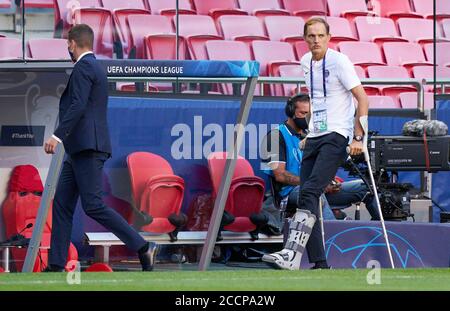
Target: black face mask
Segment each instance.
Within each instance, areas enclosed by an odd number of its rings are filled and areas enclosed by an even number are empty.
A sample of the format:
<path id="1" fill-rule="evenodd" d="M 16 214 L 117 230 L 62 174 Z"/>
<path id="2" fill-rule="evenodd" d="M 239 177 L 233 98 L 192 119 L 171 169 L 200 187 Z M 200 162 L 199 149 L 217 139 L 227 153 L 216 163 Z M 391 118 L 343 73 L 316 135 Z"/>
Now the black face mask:
<path id="1" fill-rule="evenodd" d="M 302 130 L 307 130 L 308 128 L 308 121 L 307 123 L 306 118 L 296 118 L 296 116 L 293 120 L 297 128 L 301 129 Z"/>
<path id="2" fill-rule="evenodd" d="M 68 52 L 70 56 L 72 61 L 75 63 L 77 61 L 74 56 L 73 51 L 72 53 L 68 47 Z"/>

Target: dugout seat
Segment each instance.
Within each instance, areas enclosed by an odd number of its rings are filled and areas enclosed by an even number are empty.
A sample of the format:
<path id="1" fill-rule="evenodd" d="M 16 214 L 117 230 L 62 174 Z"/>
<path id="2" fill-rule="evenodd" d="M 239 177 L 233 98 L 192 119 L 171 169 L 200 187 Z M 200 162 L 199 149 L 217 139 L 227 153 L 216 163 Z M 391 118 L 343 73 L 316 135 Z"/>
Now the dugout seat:
<path id="1" fill-rule="evenodd" d="M 417 109 L 417 93 L 415 92 L 407 92 L 399 94 L 399 100 L 401 104 L 402 108 L 411 109 Z M 434 107 L 434 93 L 426 92 L 424 94 L 424 108 L 427 109 L 433 109 Z"/>
<path id="2" fill-rule="evenodd" d="M 236 232 L 249 232 L 253 240 L 258 239 L 258 233 L 260 228 L 267 223 L 267 219 L 260 213 L 264 196 L 264 181 L 259 177 L 255 176 L 252 168 L 250 164 L 245 158 L 238 156 L 227 199 L 225 209 L 232 217 L 233 221 L 229 224 L 223 226 L 223 229 Z M 213 152 L 208 157 L 208 165 L 213 187 L 213 197 L 216 198 L 219 191 L 220 185 L 224 172 L 227 154 L 226 152 Z"/>
<path id="3" fill-rule="evenodd" d="M 347 55 L 354 65 L 359 65 L 365 69 L 369 66 L 376 65 L 385 65 L 385 62 L 383 60 L 382 54 L 376 43 L 371 42 L 342 42 L 338 44 L 339 51 Z"/>
<path id="4" fill-rule="evenodd" d="M 19 165 L 14 168 L 9 181 L 8 190 L 8 194 L 3 203 L 2 210 L 5 225 L 6 237 L 9 238 L 20 233 L 26 238 L 32 238 L 33 227 L 23 230 L 30 223 L 34 225 L 37 215 L 42 194 L 44 189 L 37 169 L 31 165 Z M 48 216 L 43 232 L 41 244 L 35 263 L 33 270 L 35 272 L 39 272 L 43 270 L 47 267 L 48 257 L 48 248 L 50 247 L 52 218 L 52 214 L 50 209 Z M 27 250 L 26 248 L 12 248 L 11 253 L 16 271 L 21 271 Z M 68 255 L 68 261 L 78 259 L 77 251 L 73 244 L 70 244 Z"/>
<path id="5" fill-rule="evenodd" d="M 422 45 L 426 43 L 433 43 L 434 29 L 434 23 L 432 20 L 412 18 L 400 18 L 397 22 L 401 36 L 406 39 L 410 42 L 414 42 L 418 43 Z M 441 38 L 442 36 L 439 26 L 437 29 L 437 38 Z"/>
<path id="6" fill-rule="evenodd" d="M 422 47 L 418 43 L 400 42 L 388 42 L 383 44 L 383 49 L 387 64 L 391 66 L 402 66 L 408 69 L 409 76 L 411 76 L 412 67 L 417 66 L 432 66 L 433 64 L 425 59 Z"/>
<path id="7" fill-rule="evenodd" d="M 12 5 L 11 0 L 0 0 L 0 8 L 3 9 L 11 8 Z"/>
<path id="8" fill-rule="evenodd" d="M 134 152 L 127 156 L 128 169 L 130 176 L 132 192 L 135 206 L 139 211 L 149 215 L 151 219 L 150 223 L 141 227 L 141 231 L 156 233 L 168 233 L 172 241 L 177 240 L 177 234 L 179 229 L 186 223 L 187 219 L 185 215 L 180 212 L 184 194 L 184 179 L 174 174 L 171 166 L 165 159 L 158 155 L 148 152 Z"/>

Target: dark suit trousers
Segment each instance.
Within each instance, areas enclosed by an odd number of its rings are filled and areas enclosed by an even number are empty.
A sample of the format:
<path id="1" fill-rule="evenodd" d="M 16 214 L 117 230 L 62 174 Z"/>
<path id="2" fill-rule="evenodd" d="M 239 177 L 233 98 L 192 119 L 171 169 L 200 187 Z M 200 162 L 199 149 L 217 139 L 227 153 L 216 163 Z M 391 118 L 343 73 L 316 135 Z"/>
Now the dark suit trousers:
<path id="1" fill-rule="evenodd" d="M 109 158 L 107 153 L 91 151 L 84 151 L 75 154 L 66 156 L 58 183 L 53 204 L 51 246 L 49 256 L 49 264 L 53 266 L 64 267 L 66 263 L 70 241 L 72 228 L 73 216 L 78 198 L 81 197 L 82 207 L 85 213 L 113 233 L 121 240 L 132 250 L 137 251 L 147 243 L 138 233 L 138 232 L 127 223 L 124 218 L 111 208 L 104 205 L 102 198 L 102 178 L 104 162 Z"/>
<path id="2" fill-rule="evenodd" d="M 316 223 L 313 228 L 309 239 L 306 246 L 310 263 L 326 260 L 322 239 L 322 235 L 319 220 L 319 198 L 326 187 L 334 177 L 339 167 L 347 156 L 346 149 L 349 140 L 341 135 L 334 132 L 326 135 L 314 138 L 308 138 L 305 147 L 301 164 L 300 181 L 300 191 L 298 205 L 299 208 L 311 211 L 315 215 L 317 219 Z"/>

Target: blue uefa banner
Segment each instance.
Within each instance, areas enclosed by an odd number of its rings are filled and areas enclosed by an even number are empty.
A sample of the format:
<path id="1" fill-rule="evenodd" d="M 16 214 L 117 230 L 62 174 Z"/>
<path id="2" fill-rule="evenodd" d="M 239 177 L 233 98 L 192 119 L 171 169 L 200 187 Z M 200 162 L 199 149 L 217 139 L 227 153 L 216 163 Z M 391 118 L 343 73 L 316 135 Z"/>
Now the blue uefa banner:
<path id="1" fill-rule="evenodd" d="M 98 60 L 105 70 L 109 77 L 216 77 L 239 78 L 257 77 L 259 72 L 259 63 L 255 61 L 193 61 L 189 60 L 185 61 L 175 61 L 169 60 L 165 61 L 145 60 Z"/>

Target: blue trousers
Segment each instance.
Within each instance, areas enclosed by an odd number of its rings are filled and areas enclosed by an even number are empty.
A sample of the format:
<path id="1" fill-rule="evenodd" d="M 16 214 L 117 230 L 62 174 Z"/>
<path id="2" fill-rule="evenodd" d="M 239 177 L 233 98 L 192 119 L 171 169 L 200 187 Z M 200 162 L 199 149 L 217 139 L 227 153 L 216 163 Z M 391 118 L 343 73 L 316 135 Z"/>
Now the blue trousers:
<path id="1" fill-rule="evenodd" d="M 56 267 L 64 267 L 66 264 L 72 229 L 73 217 L 78 198 L 80 197 L 84 212 L 114 234 L 125 243 L 127 247 L 136 252 L 146 244 L 146 241 L 140 236 L 138 232 L 127 223 L 124 218 L 111 208 L 104 205 L 102 198 L 102 178 L 104 163 L 109 157 L 107 153 L 91 151 L 90 150 L 71 155 L 67 155 L 63 165 L 56 190 L 53 206 L 53 213 L 51 243 L 49 254 L 49 264 Z"/>

